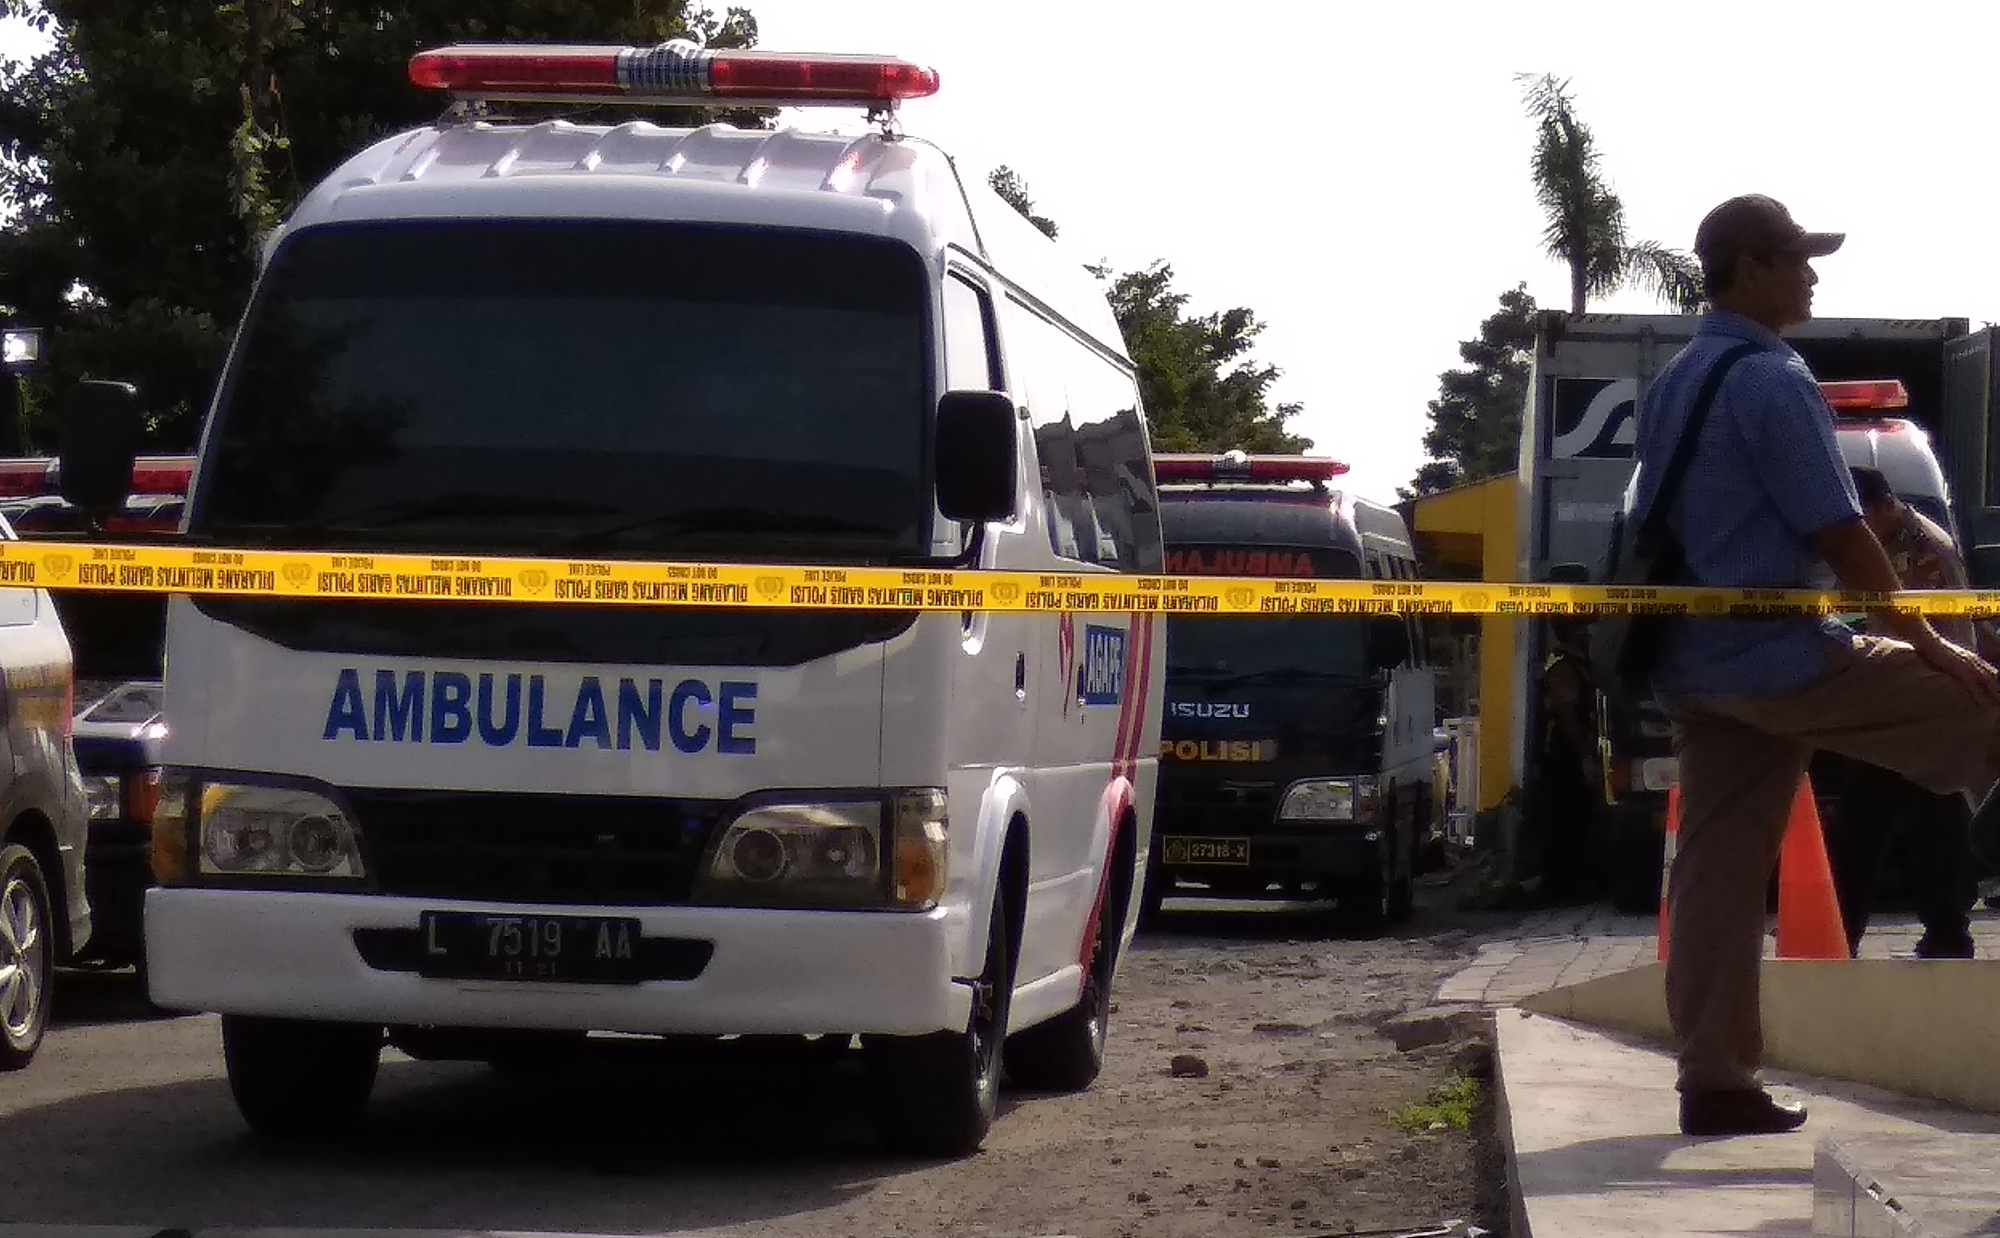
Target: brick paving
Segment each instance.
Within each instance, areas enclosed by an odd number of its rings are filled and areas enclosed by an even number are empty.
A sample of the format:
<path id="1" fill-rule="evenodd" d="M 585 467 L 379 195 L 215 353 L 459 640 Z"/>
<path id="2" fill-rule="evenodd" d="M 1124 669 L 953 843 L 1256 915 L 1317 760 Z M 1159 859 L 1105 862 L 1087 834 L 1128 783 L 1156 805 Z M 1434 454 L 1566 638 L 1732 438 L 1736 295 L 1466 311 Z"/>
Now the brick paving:
<path id="1" fill-rule="evenodd" d="M 1621 915 L 1603 907 L 1579 907 L 1536 913 L 1526 918 L 1515 934 L 1483 943 L 1473 962 L 1447 979 L 1434 996 L 1438 1003 L 1501 1007 L 1546 990 L 1641 966 L 1656 960 L 1657 917 Z M 1872 916 L 1860 950 L 1863 958 L 1910 958 L 1923 930 L 1914 915 L 1879 912 Z M 1973 914 L 1973 931 L 1980 959 L 2000 959 L 2000 912 L 1980 909 Z M 1767 936 L 1766 955 L 1775 956 L 1775 940 Z"/>

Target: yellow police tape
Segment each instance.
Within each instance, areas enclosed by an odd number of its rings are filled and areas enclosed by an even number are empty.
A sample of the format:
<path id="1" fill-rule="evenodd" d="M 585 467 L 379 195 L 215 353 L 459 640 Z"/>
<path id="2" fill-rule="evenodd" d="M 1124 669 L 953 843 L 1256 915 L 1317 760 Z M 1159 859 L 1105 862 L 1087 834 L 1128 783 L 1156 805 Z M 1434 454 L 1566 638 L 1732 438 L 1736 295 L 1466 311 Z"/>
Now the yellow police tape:
<path id="1" fill-rule="evenodd" d="M 383 600 L 810 610 L 1162 613 L 1178 615 L 1320 614 L 1337 616 L 1385 613 L 1592 617 L 1629 614 L 1720 616 L 1831 615 L 1896 612 L 1967 618 L 2000 617 L 2000 591 L 1935 591 L 1859 594 L 1790 590 L 1726 590 L 1391 580 L 1272 579 L 1225 576 L 1137 576 L 1102 572 L 1050 573 L 613 560 L 585 560 L 324 552 L 36 540 L 0 543 L 0 587 L 34 587 L 50 590 L 282 599 Z"/>

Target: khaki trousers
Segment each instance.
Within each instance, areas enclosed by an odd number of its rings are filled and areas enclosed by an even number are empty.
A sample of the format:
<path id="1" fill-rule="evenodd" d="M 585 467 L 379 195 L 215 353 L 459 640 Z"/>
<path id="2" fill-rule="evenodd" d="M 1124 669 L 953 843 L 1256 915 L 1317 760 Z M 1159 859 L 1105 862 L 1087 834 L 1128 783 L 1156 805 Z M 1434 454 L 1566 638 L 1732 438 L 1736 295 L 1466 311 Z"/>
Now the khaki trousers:
<path id="1" fill-rule="evenodd" d="M 1775 698 L 1702 698 L 1670 704 L 1680 771 L 1681 822 L 1668 888 L 1670 949 L 1665 977 L 1671 1027 L 1680 1043 L 1679 1088 L 1684 1092 L 1757 1087 L 1762 1046 L 1759 983 L 1765 936 L 1767 891 L 1798 785 L 1814 750 L 1825 750 L 1891 770 L 1934 792 L 1984 794 L 2000 777 L 1995 755 L 2000 713 L 1954 679 L 1926 665 L 1909 645 L 1875 636 L 1834 640 L 1830 672 L 1797 693 Z"/>

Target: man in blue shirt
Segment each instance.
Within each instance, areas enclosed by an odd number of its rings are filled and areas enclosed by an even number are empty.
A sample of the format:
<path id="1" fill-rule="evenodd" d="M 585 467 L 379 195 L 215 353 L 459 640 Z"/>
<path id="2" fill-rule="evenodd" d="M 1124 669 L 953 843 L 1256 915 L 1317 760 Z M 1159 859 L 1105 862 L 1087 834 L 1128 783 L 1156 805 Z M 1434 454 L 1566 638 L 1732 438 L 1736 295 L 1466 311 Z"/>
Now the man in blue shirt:
<path id="1" fill-rule="evenodd" d="M 1804 617 L 1683 619 L 1666 624 L 1651 686 L 1674 723 L 1681 781 L 1681 822 L 1670 880 L 1668 1006 L 1680 1042 L 1681 1129 L 1688 1135 L 1779 1133 L 1804 1123 L 1804 1108 L 1777 1103 L 1758 1082 L 1761 1036 L 1758 982 L 1764 942 L 1766 894 L 1795 796 L 1812 752 L 1825 749 L 1897 772 L 1936 792 L 1984 794 L 2000 780 L 2000 680 L 1978 656 L 1945 641 L 1920 615 L 1885 618 L 1883 635 L 1856 635 L 1835 620 Z M 1833 417 L 1808 366 L 1778 333 L 1810 320 L 1815 275 L 1810 260 L 1836 252 L 1844 235 L 1806 232 L 1780 203 L 1760 194 L 1723 202 L 1702 221 L 1695 242 L 1711 307 L 1692 341 L 1666 365 L 1647 391 L 1639 419 L 1634 519 L 1642 518 L 1688 420 L 1695 394 L 1720 356 L 1743 342 L 1756 346 L 1723 377 L 1665 522 L 1681 547 L 1686 583 L 1725 588 L 1809 588 L 1822 563 L 1844 589 L 1889 592 L 1901 587 L 1891 562 L 1863 518 L 1851 477 L 1836 442 Z"/>

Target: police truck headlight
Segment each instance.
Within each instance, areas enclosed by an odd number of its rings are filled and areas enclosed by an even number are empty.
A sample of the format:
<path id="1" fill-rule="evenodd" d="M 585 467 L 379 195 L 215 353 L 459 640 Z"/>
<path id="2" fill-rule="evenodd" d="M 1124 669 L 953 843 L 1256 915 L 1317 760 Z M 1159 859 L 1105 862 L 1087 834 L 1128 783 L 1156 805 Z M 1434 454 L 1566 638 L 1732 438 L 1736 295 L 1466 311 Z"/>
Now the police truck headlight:
<path id="1" fill-rule="evenodd" d="M 82 780 L 86 795 L 90 820 L 114 820 L 120 817 L 123 807 L 123 781 L 118 775 L 84 775 Z"/>
<path id="2" fill-rule="evenodd" d="M 1304 780 L 1293 784 L 1288 790 L 1280 808 L 1280 819 L 1287 821 L 1344 823 L 1370 820 L 1374 815 L 1378 780 L 1372 777 L 1361 777 Z"/>
<path id="3" fill-rule="evenodd" d="M 730 822 L 714 840 L 703 868 L 698 900 L 712 904 L 809 909 L 870 909 L 927 910 L 934 907 L 944 888 L 946 824 L 942 792 L 921 791 L 874 799 L 781 802 L 755 805 Z"/>
<path id="4" fill-rule="evenodd" d="M 302 878 L 357 879 L 364 875 L 357 828 L 333 800 L 297 787 L 207 783 L 202 786 L 197 800 L 201 873 L 205 876 L 264 876 Z"/>

